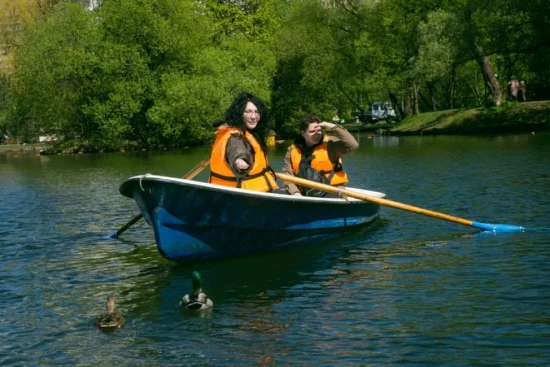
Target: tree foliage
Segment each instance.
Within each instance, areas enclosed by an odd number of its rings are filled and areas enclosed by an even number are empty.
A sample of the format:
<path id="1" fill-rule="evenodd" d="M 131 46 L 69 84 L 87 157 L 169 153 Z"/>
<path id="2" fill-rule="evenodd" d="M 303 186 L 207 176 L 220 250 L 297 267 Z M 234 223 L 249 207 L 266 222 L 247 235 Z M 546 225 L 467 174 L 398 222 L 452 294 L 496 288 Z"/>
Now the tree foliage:
<path id="1" fill-rule="evenodd" d="M 513 74 L 527 82 L 529 98 L 549 98 L 550 80 L 549 1 L 519 2 L 512 0 L 461 0 L 452 2 L 439 0 L 335 0 L 327 1 L 293 0 L 104 0 L 91 2 L 87 0 L 14 0 L 0 3 L 0 128 L 31 139 L 43 134 L 59 136 L 61 143 L 107 148 L 115 148 L 130 143 L 144 146 L 201 144 L 213 138 L 211 122 L 219 118 L 237 93 L 246 90 L 260 96 L 271 108 L 275 130 L 284 136 L 295 133 L 296 122 L 309 112 L 321 113 L 328 120 L 336 113 L 344 119 L 375 101 L 392 100 L 401 117 L 425 111 L 503 103 L 508 97 L 507 82 Z"/>

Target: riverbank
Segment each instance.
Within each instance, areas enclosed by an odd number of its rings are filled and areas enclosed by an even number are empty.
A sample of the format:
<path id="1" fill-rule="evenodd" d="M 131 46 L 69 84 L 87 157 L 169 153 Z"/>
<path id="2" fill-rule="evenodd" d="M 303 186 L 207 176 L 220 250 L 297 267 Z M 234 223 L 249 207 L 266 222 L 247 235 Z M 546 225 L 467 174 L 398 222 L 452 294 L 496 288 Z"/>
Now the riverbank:
<path id="1" fill-rule="evenodd" d="M 520 133 L 550 131 L 550 101 L 536 101 L 521 103 L 508 103 L 499 107 L 491 108 L 457 109 L 422 113 L 418 115 L 409 117 L 398 123 L 388 124 L 384 121 L 366 126 L 361 124 L 353 125 L 345 125 L 348 130 L 357 130 L 371 132 L 378 134 L 403 135 L 444 134 L 465 134 Z"/>
<path id="2" fill-rule="evenodd" d="M 526 133 L 546 131 L 550 131 L 550 101 L 536 101 L 521 103 L 508 103 L 497 108 L 481 108 L 457 109 L 422 113 L 418 115 L 408 117 L 401 122 L 388 124 L 384 121 L 369 125 L 357 124 L 345 124 L 346 129 L 353 131 L 367 132 L 375 134 L 400 135 L 448 134 L 454 135 L 514 133 Z M 0 144 L 0 153 L 34 152 L 45 155 L 48 148 L 43 144 Z M 74 148 L 70 150 L 49 152 L 49 154 L 62 153 L 77 153 Z M 145 148 L 140 149 L 134 147 L 129 150 L 141 150 L 145 152 Z M 158 148 L 165 151 L 167 148 Z"/>
<path id="3" fill-rule="evenodd" d="M 150 150 L 166 151 L 167 147 L 157 147 L 156 149 L 136 148 L 134 144 L 129 147 L 123 147 L 118 150 L 112 149 L 108 150 L 98 149 L 93 150 L 81 148 L 73 148 L 65 149 L 55 148 L 39 143 L 34 144 L 0 144 L 0 153 L 12 153 L 16 154 L 21 153 L 31 153 L 36 152 L 36 154 L 45 155 L 68 154 L 98 153 L 119 151 L 123 153 L 127 151 L 139 151 L 144 152 Z M 190 147 L 186 146 L 182 149 L 187 149 Z"/>
<path id="4" fill-rule="evenodd" d="M 14 152 L 35 151 L 40 152 L 41 150 L 46 149 L 45 145 L 41 144 L 0 144 L 0 152 Z"/>

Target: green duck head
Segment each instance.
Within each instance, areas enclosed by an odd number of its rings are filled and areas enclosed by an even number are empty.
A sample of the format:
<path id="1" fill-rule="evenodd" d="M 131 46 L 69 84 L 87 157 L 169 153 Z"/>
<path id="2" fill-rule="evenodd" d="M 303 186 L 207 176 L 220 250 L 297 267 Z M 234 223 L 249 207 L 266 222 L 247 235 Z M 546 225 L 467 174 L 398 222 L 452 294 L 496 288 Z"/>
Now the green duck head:
<path id="1" fill-rule="evenodd" d="M 192 278 L 193 290 L 193 295 L 198 295 L 201 291 L 201 276 L 200 272 L 194 270 Z"/>
<path id="2" fill-rule="evenodd" d="M 190 310 L 194 310 L 207 309 L 212 307 L 213 303 L 202 290 L 201 283 L 201 275 L 199 271 L 194 271 L 192 276 L 193 292 L 190 294 L 186 294 L 182 299 L 179 304 L 180 308 Z"/>

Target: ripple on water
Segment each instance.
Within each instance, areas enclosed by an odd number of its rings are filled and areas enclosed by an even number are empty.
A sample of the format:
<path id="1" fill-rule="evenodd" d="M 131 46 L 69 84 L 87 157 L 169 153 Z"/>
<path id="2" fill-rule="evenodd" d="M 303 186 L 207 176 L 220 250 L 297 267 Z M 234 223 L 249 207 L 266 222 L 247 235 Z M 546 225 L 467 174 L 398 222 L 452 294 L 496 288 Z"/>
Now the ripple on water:
<path id="1" fill-rule="evenodd" d="M 487 365 L 496 361 L 501 365 L 546 365 L 550 355 L 550 318 L 547 305 L 550 301 L 550 244 L 547 237 L 550 215 L 547 195 L 549 147 L 504 138 L 497 141 L 473 138 L 396 139 L 385 145 L 362 140 L 360 150 L 345 160 L 353 185 L 386 192 L 390 199 L 480 221 L 523 225 L 532 228 L 523 233 L 483 234 L 464 226 L 390 208 L 381 208 L 381 220 L 371 227 L 311 246 L 234 259 L 209 262 L 195 266 L 174 264 L 163 259 L 157 251 L 151 229 L 141 221 L 116 241 L 106 238 L 138 212 L 134 201 L 119 196 L 118 187 L 126 177 L 145 172 L 181 171 L 194 163 L 179 155 L 125 155 L 58 157 L 37 161 L 2 163 L 0 178 L 2 205 L 0 230 L 0 365 L 104 366 L 247 365 L 355 366 L 360 365 Z M 177 302 L 191 289 L 191 271 L 201 270 L 205 292 L 215 301 L 213 312 L 197 314 L 180 313 Z M 118 309 L 128 321 L 124 327 L 108 335 L 92 327 L 93 317 L 104 311 L 106 296 L 115 294 Z M 280 167 L 283 156 L 276 156 L 273 163 Z"/>

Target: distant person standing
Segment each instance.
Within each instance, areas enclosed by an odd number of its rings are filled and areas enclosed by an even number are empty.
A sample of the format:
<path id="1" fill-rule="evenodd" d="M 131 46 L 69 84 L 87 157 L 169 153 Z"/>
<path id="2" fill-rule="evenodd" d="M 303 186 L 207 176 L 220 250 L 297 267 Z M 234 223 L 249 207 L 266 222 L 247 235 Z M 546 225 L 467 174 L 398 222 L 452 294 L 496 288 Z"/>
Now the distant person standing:
<path id="1" fill-rule="evenodd" d="M 516 76 L 512 76 L 510 82 L 509 80 L 508 84 L 510 87 L 510 93 L 513 101 L 518 101 L 518 97 L 519 83 L 515 77 Z"/>
<path id="2" fill-rule="evenodd" d="M 519 85 L 520 101 L 525 102 L 526 100 L 526 90 L 525 81 L 523 80 L 521 80 Z"/>

